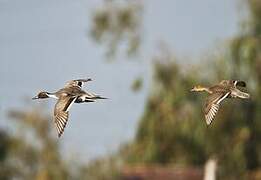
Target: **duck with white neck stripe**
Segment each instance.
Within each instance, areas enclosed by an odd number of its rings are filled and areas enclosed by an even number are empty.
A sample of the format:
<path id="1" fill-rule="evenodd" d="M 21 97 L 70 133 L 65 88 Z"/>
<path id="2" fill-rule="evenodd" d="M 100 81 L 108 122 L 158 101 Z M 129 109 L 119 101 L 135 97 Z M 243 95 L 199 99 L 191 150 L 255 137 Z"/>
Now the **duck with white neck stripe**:
<path id="1" fill-rule="evenodd" d="M 32 98 L 33 100 L 38 99 L 52 98 L 57 99 L 57 103 L 55 104 L 54 111 L 54 120 L 56 128 L 58 133 L 58 137 L 60 137 L 63 133 L 67 123 L 69 115 L 69 110 L 73 103 L 74 103 L 94 102 L 98 99 L 107 99 L 107 98 L 88 92 L 82 90 L 82 86 L 84 82 L 93 81 L 90 79 L 79 79 L 75 80 L 72 80 L 66 83 L 65 87 L 61 89 L 54 93 L 50 93 L 45 91 L 39 92 L 38 95 Z"/>

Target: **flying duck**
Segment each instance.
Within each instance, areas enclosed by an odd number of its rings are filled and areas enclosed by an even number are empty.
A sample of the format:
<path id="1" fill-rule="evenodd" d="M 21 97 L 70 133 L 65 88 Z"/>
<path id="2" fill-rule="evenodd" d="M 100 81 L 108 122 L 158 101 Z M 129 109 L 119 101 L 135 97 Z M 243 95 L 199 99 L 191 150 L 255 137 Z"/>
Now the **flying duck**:
<path id="1" fill-rule="evenodd" d="M 226 98 L 240 98 L 244 99 L 246 98 L 250 98 L 250 95 L 237 89 L 238 86 L 242 87 L 246 87 L 246 83 L 244 81 L 230 80 L 222 80 L 220 83 L 210 87 L 206 87 L 202 86 L 199 85 L 192 88 L 191 91 L 199 92 L 204 91 L 205 91 L 210 94 L 207 99 L 205 105 L 204 110 L 205 118 L 207 125 L 210 125 L 214 119 L 217 112 L 219 108 L 221 102 Z"/>
<path id="2" fill-rule="evenodd" d="M 33 100 L 38 99 L 52 98 L 57 99 L 57 103 L 55 104 L 54 111 L 54 122 L 58 133 L 58 137 L 60 137 L 63 133 L 67 123 L 69 115 L 69 110 L 73 103 L 74 103 L 94 102 L 98 99 L 107 99 L 107 98 L 88 92 L 82 90 L 82 86 L 84 82 L 92 81 L 90 78 L 88 79 L 82 79 L 72 80 L 66 83 L 64 88 L 61 89 L 54 93 L 50 93 L 45 91 L 39 92 L 36 96 L 32 98 Z"/>

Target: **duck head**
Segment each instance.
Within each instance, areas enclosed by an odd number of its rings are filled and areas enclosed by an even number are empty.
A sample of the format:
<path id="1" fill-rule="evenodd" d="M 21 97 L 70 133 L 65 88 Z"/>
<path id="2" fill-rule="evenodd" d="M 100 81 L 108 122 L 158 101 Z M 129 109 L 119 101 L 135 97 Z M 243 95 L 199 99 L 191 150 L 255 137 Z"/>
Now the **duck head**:
<path id="1" fill-rule="evenodd" d="M 206 89 L 206 88 L 200 85 L 196 85 L 198 86 L 194 86 L 190 91 L 194 92 L 205 91 Z"/>
<path id="2" fill-rule="evenodd" d="M 33 100 L 37 99 L 41 99 L 48 98 L 50 97 L 48 92 L 42 91 L 43 92 L 39 92 L 36 96 L 32 98 Z"/>

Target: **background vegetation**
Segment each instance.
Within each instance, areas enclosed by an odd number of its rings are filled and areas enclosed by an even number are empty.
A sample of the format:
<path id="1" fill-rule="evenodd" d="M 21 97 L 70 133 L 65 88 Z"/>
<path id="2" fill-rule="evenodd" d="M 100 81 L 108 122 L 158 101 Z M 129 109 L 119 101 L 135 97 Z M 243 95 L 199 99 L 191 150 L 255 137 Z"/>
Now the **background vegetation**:
<path id="1" fill-rule="evenodd" d="M 24 179 L 116 179 L 120 177 L 120 171 L 124 166 L 147 165 L 155 164 L 165 166 L 202 167 L 209 158 L 216 158 L 218 162 L 218 178 L 223 179 L 248 179 L 250 175 L 260 177 L 261 157 L 261 96 L 261 0 L 247 0 L 250 15 L 244 24 L 242 32 L 228 42 L 219 55 L 200 62 L 192 67 L 188 67 L 176 60 L 175 56 L 167 51 L 160 52 L 153 59 L 154 74 L 149 96 L 134 140 L 121 147 L 117 153 L 105 158 L 94 161 L 87 165 L 78 163 L 73 160 L 69 161 L 63 160 L 57 139 L 50 134 L 51 117 L 45 116 L 34 109 L 28 112 L 13 110 L 8 115 L 15 127 L 15 133 L 11 134 L 3 129 L 0 132 L 0 179 L 13 179 L 17 177 Z M 142 24 L 142 6 L 126 2 L 119 6 L 110 1 L 110 5 L 93 15 L 93 27 L 90 33 L 96 43 L 103 44 L 109 44 L 108 51 L 110 55 L 115 54 L 119 43 L 128 39 L 129 45 L 127 45 L 128 52 L 135 54 L 140 47 L 140 32 Z M 240 79 L 246 81 L 248 85 L 247 89 L 251 95 L 251 99 L 246 101 L 236 99 L 224 102 L 212 126 L 207 128 L 203 119 L 202 107 L 205 95 L 192 94 L 189 90 L 196 84 L 204 84 L 209 85 L 217 82 L 222 79 Z M 142 85 L 141 80 L 137 80 L 138 88 Z"/>

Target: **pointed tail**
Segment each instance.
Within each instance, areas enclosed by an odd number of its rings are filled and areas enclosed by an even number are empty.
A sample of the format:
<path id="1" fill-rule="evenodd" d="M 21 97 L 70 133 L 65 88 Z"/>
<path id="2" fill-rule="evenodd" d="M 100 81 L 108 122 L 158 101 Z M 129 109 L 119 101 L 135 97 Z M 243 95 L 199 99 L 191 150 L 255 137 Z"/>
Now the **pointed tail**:
<path id="1" fill-rule="evenodd" d="M 241 91 L 237 89 L 236 88 L 233 92 L 232 90 L 232 95 L 234 95 L 236 97 L 242 98 L 247 99 L 245 98 L 250 98 L 250 95 L 247 93 Z"/>
<path id="2" fill-rule="evenodd" d="M 108 99 L 108 98 L 100 96 L 96 96 L 95 99 Z"/>

